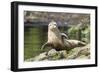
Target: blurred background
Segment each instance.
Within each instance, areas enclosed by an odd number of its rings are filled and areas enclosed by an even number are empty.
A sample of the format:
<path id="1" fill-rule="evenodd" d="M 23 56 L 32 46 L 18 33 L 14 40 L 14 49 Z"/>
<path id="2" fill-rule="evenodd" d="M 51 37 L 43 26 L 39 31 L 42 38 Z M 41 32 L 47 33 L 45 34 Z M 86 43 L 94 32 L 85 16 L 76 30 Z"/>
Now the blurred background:
<path id="1" fill-rule="evenodd" d="M 55 12 L 47 12 L 31 11 L 24 11 L 24 60 L 28 59 L 40 54 L 41 52 L 40 47 L 41 49 L 41 47 L 47 40 L 48 25 L 52 20 L 57 22 L 57 25 L 60 31 L 66 34 L 67 34 L 69 39 L 74 39 L 82 41 L 88 44 L 89 42 L 90 44 L 90 14 L 74 13 L 63 13 L 59 12 L 61 13 Z"/>

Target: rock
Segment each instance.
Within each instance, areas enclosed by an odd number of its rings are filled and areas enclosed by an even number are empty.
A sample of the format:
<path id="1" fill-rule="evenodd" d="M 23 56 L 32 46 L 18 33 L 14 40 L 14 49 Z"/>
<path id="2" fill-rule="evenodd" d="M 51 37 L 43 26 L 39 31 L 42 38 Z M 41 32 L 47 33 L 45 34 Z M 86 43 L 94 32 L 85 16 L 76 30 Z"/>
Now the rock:
<path id="1" fill-rule="evenodd" d="M 48 59 L 51 60 L 57 60 L 67 58 L 67 51 L 66 50 L 58 51 L 54 50 L 56 49 L 51 49 L 48 53 Z"/>
<path id="2" fill-rule="evenodd" d="M 63 51 L 59 51 L 59 53 L 61 56 L 61 58 L 67 58 L 68 54 L 67 56 L 67 51 L 65 50 L 61 50 Z"/>
<path id="3" fill-rule="evenodd" d="M 48 52 L 48 56 L 53 56 L 57 55 L 58 52 L 54 49 L 52 49 Z"/>
<path id="4" fill-rule="evenodd" d="M 69 51 L 67 59 L 75 59 L 77 57 L 80 50 L 80 48 L 78 47 L 76 48 L 75 48 Z"/>
<path id="5" fill-rule="evenodd" d="M 47 52 L 43 52 L 45 53 L 41 53 L 38 57 L 37 55 L 34 59 L 35 61 L 39 61 L 43 60 L 47 58 L 47 54 L 46 56 Z"/>
<path id="6" fill-rule="evenodd" d="M 49 57 L 51 56 L 48 56 L 48 60 L 58 60 L 62 57 L 61 56 L 60 54 L 56 54 L 56 55 Z"/>
<path id="7" fill-rule="evenodd" d="M 87 57 L 88 58 L 89 58 L 90 52 L 90 44 L 89 44 L 83 47 L 78 47 L 71 50 L 68 55 L 67 59 L 76 59 L 81 57 L 82 59 L 83 55 Z"/>
<path id="8" fill-rule="evenodd" d="M 86 56 L 90 54 L 90 44 L 89 44 L 85 46 L 80 50 L 80 54 L 86 55 Z"/>
<path id="9" fill-rule="evenodd" d="M 51 49 L 48 53 L 48 60 L 56 60 L 60 59 L 61 56 L 59 52 L 54 49 Z"/>
<path id="10" fill-rule="evenodd" d="M 50 60 L 48 61 L 52 60 L 55 61 L 53 60 L 58 60 L 67 59 L 65 60 L 74 59 L 90 59 L 90 44 L 87 45 L 83 47 L 77 47 L 72 49 L 68 51 L 66 50 L 57 51 L 54 49 L 49 50 L 51 51 L 45 52 L 44 52 L 40 54 L 39 55 L 34 57 L 34 58 L 27 59 L 26 61 L 30 62 L 31 61 L 46 61 Z"/>
<path id="11" fill-rule="evenodd" d="M 29 62 L 30 62 L 34 61 L 34 57 L 26 60 L 24 61 Z"/>
<path id="12" fill-rule="evenodd" d="M 78 59 L 89 59 L 89 57 L 85 55 L 80 55 L 80 56 L 76 58 Z"/>

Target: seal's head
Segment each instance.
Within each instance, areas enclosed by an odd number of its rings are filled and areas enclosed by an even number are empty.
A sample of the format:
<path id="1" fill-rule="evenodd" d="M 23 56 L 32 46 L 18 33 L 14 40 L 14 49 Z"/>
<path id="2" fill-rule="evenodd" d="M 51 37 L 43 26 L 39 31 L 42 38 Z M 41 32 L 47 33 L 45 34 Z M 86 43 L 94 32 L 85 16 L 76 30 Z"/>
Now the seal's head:
<path id="1" fill-rule="evenodd" d="M 57 24 L 56 22 L 52 21 L 51 21 L 48 26 L 48 29 L 53 31 L 57 29 L 58 29 Z"/>

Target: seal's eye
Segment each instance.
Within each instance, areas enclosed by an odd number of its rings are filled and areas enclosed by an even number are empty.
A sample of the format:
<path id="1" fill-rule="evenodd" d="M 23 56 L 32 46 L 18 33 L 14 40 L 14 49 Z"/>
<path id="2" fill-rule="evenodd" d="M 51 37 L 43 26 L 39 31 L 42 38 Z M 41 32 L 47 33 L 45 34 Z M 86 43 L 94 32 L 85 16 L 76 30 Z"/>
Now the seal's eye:
<path id="1" fill-rule="evenodd" d="M 51 26 L 51 24 L 48 25 Z"/>
<path id="2" fill-rule="evenodd" d="M 54 25 L 57 25 L 55 22 Z"/>
<path id="3" fill-rule="evenodd" d="M 48 25 L 50 26 L 54 25 L 52 26 L 57 26 L 57 23 L 56 22 L 52 22 Z"/>
<path id="4" fill-rule="evenodd" d="M 53 22 L 53 25 L 57 25 L 56 22 Z"/>

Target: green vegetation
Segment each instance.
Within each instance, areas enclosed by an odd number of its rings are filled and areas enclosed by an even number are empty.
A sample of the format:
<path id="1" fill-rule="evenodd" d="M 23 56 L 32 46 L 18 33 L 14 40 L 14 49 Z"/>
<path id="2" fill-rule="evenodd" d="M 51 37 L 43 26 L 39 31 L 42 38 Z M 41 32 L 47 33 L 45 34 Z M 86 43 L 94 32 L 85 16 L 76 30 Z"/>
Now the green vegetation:
<path id="1" fill-rule="evenodd" d="M 79 26 L 80 24 L 79 25 L 70 27 L 68 30 L 68 34 L 70 38 L 71 39 L 75 39 L 88 43 L 90 42 L 90 27 L 87 23 L 87 25 L 83 25 Z"/>

